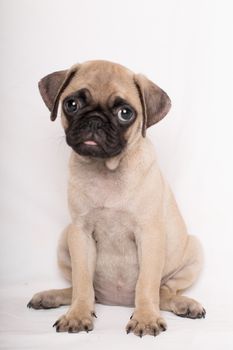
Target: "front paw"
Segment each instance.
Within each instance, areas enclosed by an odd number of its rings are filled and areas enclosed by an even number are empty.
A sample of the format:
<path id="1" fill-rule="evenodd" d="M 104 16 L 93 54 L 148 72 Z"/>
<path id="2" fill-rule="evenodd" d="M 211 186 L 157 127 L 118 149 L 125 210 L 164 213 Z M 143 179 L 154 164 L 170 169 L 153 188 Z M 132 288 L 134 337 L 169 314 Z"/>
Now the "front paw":
<path id="1" fill-rule="evenodd" d="M 85 331 L 87 332 L 92 331 L 94 327 L 93 322 L 93 317 L 97 317 L 96 316 L 94 311 L 86 310 L 80 308 L 80 309 L 76 308 L 78 309 L 68 311 L 67 314 L 64 315 L 54 323 L 53 327 L 56 327 L 56 331 L 59 332 L 63 332 L 76 333 L 81 331 Z"/>
<path id="2" fill-rule="evenodd" d="M 126 330 L 127 334 L 131 332 L 132 332 L 136 335 L 141 337 L 146 334 L 156 336 L 161 332 L 166 330 L 167 328 L 166 322 L 164 320 L 158 313 L 151 311 L 145 311 L 135 310 L 134 314 L 131 317 L 126 327 Z"/>

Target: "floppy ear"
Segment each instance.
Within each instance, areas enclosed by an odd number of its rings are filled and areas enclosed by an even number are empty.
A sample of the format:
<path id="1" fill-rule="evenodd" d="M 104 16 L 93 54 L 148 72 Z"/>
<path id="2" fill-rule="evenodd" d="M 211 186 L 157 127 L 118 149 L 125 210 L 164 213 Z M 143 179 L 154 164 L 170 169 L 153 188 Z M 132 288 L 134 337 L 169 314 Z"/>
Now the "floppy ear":
<path id="1" fill-rule="evenodd" d="M 151 81 L 144 76 L 140 74 L 134 76 L 134 80 L 138 90 L 142 106 L 143 112 L 143 119 L 142 134 L 145 138 L 147 128 L 163 119 L 169 111 L 171 106 L 171 101 L 167 94 L 159 87 Z"/>
<path id="2" fill-rule="evenodd" d="M 77 72 L 78 66 L 74 66 L 69 70 L 64 70 L 55 72 L 48 75 L 41 79 L 38 84 L 40 93 L 44 102 L 50 111 L 51 112 L 51 116 L 50 117 L 53 122 L 56 119 L 59 102 L 59 99 L 61 94 L 68 85 L 75 74 Z"/>

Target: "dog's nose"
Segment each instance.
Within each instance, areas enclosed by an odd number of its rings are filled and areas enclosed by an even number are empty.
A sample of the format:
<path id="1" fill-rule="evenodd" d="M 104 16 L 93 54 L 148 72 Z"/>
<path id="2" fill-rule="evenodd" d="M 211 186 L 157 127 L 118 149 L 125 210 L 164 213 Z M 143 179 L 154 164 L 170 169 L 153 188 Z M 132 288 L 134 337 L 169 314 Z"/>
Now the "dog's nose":
<path id="1" fill-rule="evenodd" d="M 90 118 L 87 123 L 87 127 L 90 131 L 95 132 L 102 127 L 103 123 L 101 120 L 102 119 L 96 118 Z"/>

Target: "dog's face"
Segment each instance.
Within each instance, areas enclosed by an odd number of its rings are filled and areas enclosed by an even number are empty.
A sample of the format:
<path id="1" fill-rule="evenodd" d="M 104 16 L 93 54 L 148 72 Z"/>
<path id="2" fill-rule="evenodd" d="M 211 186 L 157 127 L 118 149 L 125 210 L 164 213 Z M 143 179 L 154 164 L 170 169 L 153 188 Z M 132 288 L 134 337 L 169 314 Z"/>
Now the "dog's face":
<path id="1" fill-rule="evenodd" d="M 137 75 L 120 65 L 105 61 L 91 61 L 80 65 L 73 66 L 70 70 L 57 72 L 51 74 L 42 79 L 39 84 L 40 91 L 45 103 L 51 112 L 51 119 L 55 121 L 59 104 L 61 108 L 62 123 L 65 131 L 67 143 L 78 155 L 99 158 L 110 158 L 119 154 L 125 149 L 127 145 L 131 144 L 141 137 L 145 135 L 146 128 L 162 119 L 167 113 L 170 108 L 170 100 L 166 93 L 142 75 Z"/>

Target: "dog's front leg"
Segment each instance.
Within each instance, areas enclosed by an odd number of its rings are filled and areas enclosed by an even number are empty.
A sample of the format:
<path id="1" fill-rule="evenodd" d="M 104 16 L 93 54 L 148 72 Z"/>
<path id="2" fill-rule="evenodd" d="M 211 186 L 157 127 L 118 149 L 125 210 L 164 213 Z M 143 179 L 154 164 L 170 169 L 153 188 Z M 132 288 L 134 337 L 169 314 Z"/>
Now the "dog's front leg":
<path id="1" fill-rule="evenodd" d="M 95 316 L 94 307 L 94 299 L 93 278 L 96 260 L 96 251 L 95 242 L 91 234 L 86 233 L 79 227 L 75 225 L 70 225 L 67 236 L 68 245 L 71 259 L 72 271 L 72 302 L 70 308 L 67 313 L 60 318 L 54 325 L 58 332 L 70 332 L 89 331 L 93 329 L 93 316 Z"/>
<path id="2" fill-rule="evenodd" d="M 161 228 L 156 225 L 148 225 L 143 231 L 136 235 L 136 240 L 138 252 L 139 264 L 139 275 L 136 287 L 135 302 L 135 310 L 126 328 L 127 333 L 132 332 L 140 337 L 145 334 L 150 334 L 155 336 L 166 329 L 166 323 L 160 315 L 159 304 L 159 294 L 162 272 L 164 265 L 164 250 L 165 242 L 163 233 L 161 232 Z"/>

